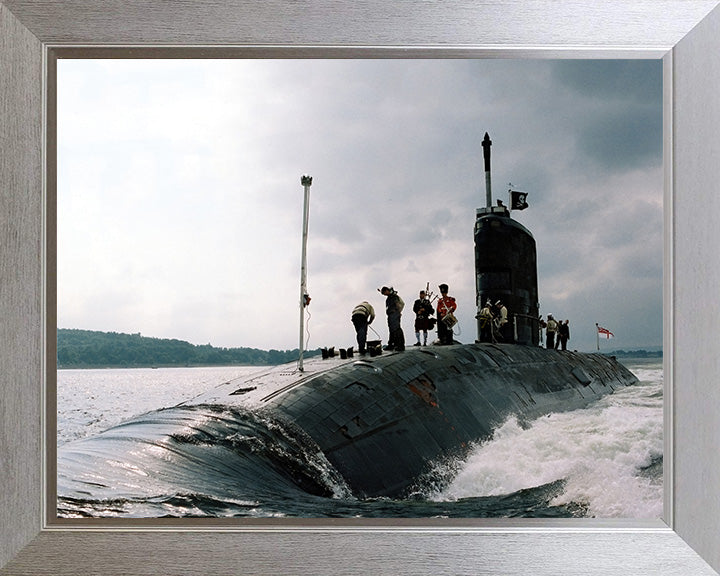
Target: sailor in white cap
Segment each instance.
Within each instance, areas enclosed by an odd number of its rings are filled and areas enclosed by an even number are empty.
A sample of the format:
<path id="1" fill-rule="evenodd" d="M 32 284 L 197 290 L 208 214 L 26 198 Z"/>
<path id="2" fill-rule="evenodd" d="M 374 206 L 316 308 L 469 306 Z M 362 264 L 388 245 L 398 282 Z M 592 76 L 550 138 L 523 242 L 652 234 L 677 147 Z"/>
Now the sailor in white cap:
<path id="1" fill-rule="evenodd" d="M 546 331 L 546 349 L 555 349 L 555 337 L 558 327 L 557 321 L 554 319 L 552 314 L 548 314 L 548 317 Z"/>

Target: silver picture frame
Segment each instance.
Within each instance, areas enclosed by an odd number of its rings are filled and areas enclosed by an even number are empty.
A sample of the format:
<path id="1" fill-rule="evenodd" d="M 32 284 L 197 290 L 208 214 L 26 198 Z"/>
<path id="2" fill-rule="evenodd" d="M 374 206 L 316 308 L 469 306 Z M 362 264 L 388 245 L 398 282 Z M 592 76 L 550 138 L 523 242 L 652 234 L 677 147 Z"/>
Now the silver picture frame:
<path id="1" fill-rule="evenodd" d="M 249 1 L 71 0 L 62 1 L 0 0 L 0 313 L 0 574 L 525 574 L 531 569 L 534 574 L 715 574 L 720 565 L 720 456 L 718 452 L 720 388 L 715 385 L 720 345 L 712 332 L 719 312 L 716 292 L 720 271 L 714 250 L 720 235 L 713 218 L 719 203 L 711 194 L 720 176 L 714 133 L 720 124 L 720 65 L 718 58 L 720 15 L 716 0 L 652 0 L 597 3 L 586 0 L 559 3 L 548 0 L 461 0 L 450 5 L 432 1 L 325 1 L 253 3 Z M 51 462 L 55 405 L 44 384 L 54 365 L 54 336 L 46 329 L 54 314 L 55 289 L 47 280 L 55 264 L 48 246 L 54 242 L 53 214 L 48 212 L 47 193 L 54 180 L 53 71 L 56 58 L 113 55 L 118 48 L 125 57 L 153 52 L 153 57 L 209 57 L 224 49 L 250 57 L 362 57 L 663 58 L 664 68 L 665 242 L 664 248 L 665 500 L 663 520 L 495 521 L 393 521 L 356 524 L 332 521 L 257 525 L 213 521 L 196 523 L 137 521 L 111 526 L 89 522 L 64 525 L 53 522 L 55 502 L 46 487 L 55 470 Z"/>

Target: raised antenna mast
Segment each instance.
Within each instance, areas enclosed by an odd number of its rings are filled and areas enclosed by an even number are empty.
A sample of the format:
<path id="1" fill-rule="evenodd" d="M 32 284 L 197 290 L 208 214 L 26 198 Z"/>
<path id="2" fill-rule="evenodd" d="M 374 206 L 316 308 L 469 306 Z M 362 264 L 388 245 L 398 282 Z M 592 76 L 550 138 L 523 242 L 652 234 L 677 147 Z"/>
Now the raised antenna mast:
<path id="1" fill-rule="evenodd" d="M 484 160 L 484 164 L 486 188 L 486 204 L 487 208 L 491 208 L 492 206 L 491 179 L 490 166 L 491 147 L 492 143 L 487 132 L 486 132 L 482 143 Z"/>

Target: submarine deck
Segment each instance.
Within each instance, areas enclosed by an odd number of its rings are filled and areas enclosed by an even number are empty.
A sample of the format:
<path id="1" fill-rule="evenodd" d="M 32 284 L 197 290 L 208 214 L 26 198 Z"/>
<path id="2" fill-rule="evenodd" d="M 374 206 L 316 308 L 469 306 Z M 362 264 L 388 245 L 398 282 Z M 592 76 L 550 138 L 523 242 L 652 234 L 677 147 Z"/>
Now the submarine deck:
<path id="1" fill-rule="evenodd" d="M 355 493 L 364 496 L 395 496 L 412 492 L 425 477 L 431 482 L 435 466 L 449 456 L 460 456 L 469 450 L 471 444 L 491 437 L 494 429 L 513 413 L 522 422 L 528 422 L 542 415 L 581 408 L 598 398 L 637 381 L 634 375 L 614 359 L 603 355 L 551 350 L 531 346 L 477 343 L 415 348 L 370 357 L 311 359 L 300 373 L 294 365 L 278 366 L 245 378 L 226 383 L 184 404 L 228 404 L 263 410 L 310 437 L 342 475 Z"/>

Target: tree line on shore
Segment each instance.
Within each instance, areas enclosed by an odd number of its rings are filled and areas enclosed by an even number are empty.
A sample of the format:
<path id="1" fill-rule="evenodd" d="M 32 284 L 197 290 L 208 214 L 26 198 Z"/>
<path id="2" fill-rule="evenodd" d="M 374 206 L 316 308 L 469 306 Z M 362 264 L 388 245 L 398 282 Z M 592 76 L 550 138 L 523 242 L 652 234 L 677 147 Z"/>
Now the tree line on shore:
<path id="1" fill-rule="evenodd" d="M 263 350 L 252 348 L 232 348 L 216 347 L 209 345 L 195 345 L 188 342 L 175 339 L 163 339 L 143 336 L 139 333 L 130 334 L 73 329 L 57 329 L 57 360 L 58 368 L 135 367 L 150 367 L 252 365 L 276 365 L 298 360 L 300 350 Z M 307 357 L 318 355 L 320 350 L 304 352 Z"/>
<path id="2" fill-rule="evenodd" d="M 163 339 L 143 336 L 139 333 L 130 334 L 73 329 L 57 329 L 57 363 L 59 368 L 137 367 L 210 366 L 245 365 L 252 366 L 277 365 L 295 361 L 299 356 L 299 350 L 263 350 L 245 347 L 237 348 L 215 347 L 209 344 L 195 345 L 188 342 L 175 339 Z M 621 357 L 662 357 L 662 351 L 637 350 L 633 351 L 618 350 L 602 353 Z M 320 349 L 304 352 L 305 357 L 320 355 Z"/>
<path id="3" fill-rule="evenodd" d="M 608 355 L 620 357 L 643 358 L 662 358 L 663 354 L 662 350 L 646 350 L 643 349 L 639 350 L 617 350 L 610 352 L 603 352 L 603 354 Z"/>

